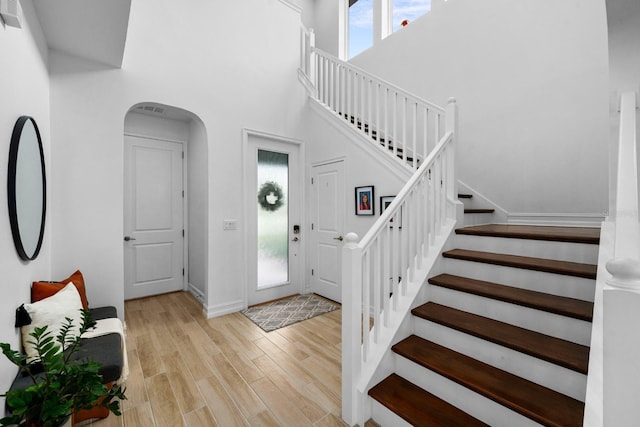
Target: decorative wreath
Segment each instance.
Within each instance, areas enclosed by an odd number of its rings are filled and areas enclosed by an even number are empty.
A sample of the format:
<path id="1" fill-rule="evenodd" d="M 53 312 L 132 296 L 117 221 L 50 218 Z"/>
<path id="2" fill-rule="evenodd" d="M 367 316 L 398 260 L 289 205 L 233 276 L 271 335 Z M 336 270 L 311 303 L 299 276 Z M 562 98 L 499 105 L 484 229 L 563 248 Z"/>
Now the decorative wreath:
<path id="1" fill-rule="evenodd" d="M 284 203 L 284 195 L 281 187 L 276 183 L 272 181 L 266 181 L 260 188 L 258 194 L 258 202 L 264 210 L 273 212 L 279 209 Z"/>

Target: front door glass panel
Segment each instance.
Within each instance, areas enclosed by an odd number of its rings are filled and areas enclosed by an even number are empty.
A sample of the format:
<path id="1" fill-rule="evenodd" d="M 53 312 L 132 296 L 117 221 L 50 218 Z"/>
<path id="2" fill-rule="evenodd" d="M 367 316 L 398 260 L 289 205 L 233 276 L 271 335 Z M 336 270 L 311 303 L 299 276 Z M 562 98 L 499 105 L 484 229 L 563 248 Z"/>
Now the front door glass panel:
<path id="1" fill-rule="evenodd" d="M 289 208 L 288 204 L 289 176 L 289 154 L 263 150 L 258 150 L 257 175 L 257 186 L 258 190 L 257 203 L 257 253 L 257 285 L 258 289 L 289 283 Z"/>

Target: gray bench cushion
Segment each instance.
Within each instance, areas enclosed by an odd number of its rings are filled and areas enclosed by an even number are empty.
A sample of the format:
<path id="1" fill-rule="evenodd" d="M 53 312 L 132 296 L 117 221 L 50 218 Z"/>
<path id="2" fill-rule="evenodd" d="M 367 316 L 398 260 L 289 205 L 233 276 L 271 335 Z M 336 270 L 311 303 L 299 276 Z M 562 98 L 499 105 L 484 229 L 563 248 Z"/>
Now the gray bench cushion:
<path id="1" fill-rule="evenodd" d="M 76 360 L 88 359 L 100 363 L 102 366 L 99 372 L 103 377 L 103 383 L 108 383 L 119 379 L 121 375 L 123 366 L 122 347 L 121 336 L 117 333 L 113 333 L 100 336 L 81 340 L 79 351 L 71 357 Z M 94 320 L 99 320 L 109 318 L 117 317 L 117 311 L 115 307 L 100 307 L 90 309 L 92 315 Z M 24 388 L 32 384 L 31 378 L 20 370 L 10 388 L 10 390 Z"/>

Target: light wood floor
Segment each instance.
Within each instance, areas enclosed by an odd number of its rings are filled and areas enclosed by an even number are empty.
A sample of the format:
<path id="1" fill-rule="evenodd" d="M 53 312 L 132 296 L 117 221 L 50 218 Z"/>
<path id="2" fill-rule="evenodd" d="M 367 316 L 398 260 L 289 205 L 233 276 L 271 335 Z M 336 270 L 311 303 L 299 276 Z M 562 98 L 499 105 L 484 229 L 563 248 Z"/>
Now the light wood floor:
<path id="1" fill-rule="evenodd" d="M 127 345 L 130 375 L 126 385 L 128 401 L 123 402 L 123 417 L 111 415 L 107 419 L 80 424 L 103 427 L 120 426 L 134 427 L 221 426 L 345 426 L 340 418 L 341 406 L 341 348 L 341 309 L 268 333 L 264 332 L 241 314 L 237 313 L 207 320 L 201 313 L 201 306 L 190 294 L 180 292 L 126 302 Z"/>

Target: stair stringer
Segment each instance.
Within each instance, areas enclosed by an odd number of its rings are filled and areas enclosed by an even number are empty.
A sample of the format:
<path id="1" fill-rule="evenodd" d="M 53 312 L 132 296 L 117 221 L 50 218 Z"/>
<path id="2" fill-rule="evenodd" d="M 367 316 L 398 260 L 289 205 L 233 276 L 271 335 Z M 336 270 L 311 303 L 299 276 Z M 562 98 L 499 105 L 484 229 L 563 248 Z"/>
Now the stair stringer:
<path id="1" fill-rule="evenodd" d="M 440 233 L 435 239 L 423 261 L 422 268 L 416 271 L 413 281 L 407 282 L 407 290 L 405 295 L 400 295 L 398 299 L 398 307 L 395 313 L 390 313 L 389 325 L 380 329 L 377 343 L 370 342 L 372 359 L 362 366 L 360 380 L 357 385 L 357 392 L 362 405 L 362 417 L 359 424 L 364 426 L 364 421 L 372 417 L 373 398 L 368 395 L 368 391 L 374 386 L 395 371 L 395 355 L 391 349 L 393 345 L 411 335 L 414 331 L 414 319 L 410 310 L 428 301 L 428 278 L 441 273 L 443 262 L 442 252 L 451 249 L 455 242 L 455 229 L 458 223 L 450 219 L 442 228 Z M 463 208 L 461 204 L 456 206 L 460 212 Z M 372 329 L 369 334 L 374 334 Z"/>
<path id="2" fill-rule="evenodd" d="M 308 97 L 308 103 L 312 110 L 327 123 L 340 132 L 345 138 L 350 143 L 360 151 L 371 159 L 377 162 L 380 166 L 384 167 L 386 172 L 392 173 L 405 182 L 408 181 L 415 171 L 409 167 L 402 163 L 401 159 L 395 157 L 381 145 L 380 145 L 369 136 L 360 131 L 357 127 L 353 126 L 348 122 L 314 98 Z"/>
<path id="3" fill-rule="evenodd" d="M 464 224 L 465 226 L 486 224 L 489 223 L 506 223 L 509 215 L 506 210 L 460 180 L 457 180 L 458 192 L 463 193 L 472 194 L 473 196 L 469 204 L 464 206 L 468 208 L 491 208 L 495 210 L 492 214 L 466 214 Z"/>

